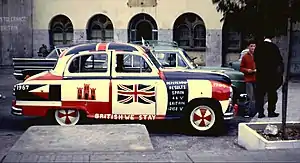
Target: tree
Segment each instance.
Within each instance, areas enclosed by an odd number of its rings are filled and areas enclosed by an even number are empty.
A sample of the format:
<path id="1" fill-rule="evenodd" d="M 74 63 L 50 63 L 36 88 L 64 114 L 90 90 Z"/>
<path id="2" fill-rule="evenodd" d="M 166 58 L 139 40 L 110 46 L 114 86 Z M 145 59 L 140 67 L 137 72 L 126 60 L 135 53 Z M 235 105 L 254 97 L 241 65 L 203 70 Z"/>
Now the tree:
<path id="1" fill-rule="evenodd" d="M 300 6 L 300 0 L 212 0 L 213 4 L 217 4 L 216 10 L 223 13 L 223 17 L 221 21 L 234 19 L 239 27 L 240 26 L 241 31 L 253 34 L 256 40 L 262 40 L 263 34 L 267 31 L 275 36 L 282 35 L 287 35 L 289 39 L 289 44 L 288 55 L 284 56 L 285 60 L 285 66 L 284 81 L 282 89 L 283 96 L 282 97 L 282 130 L 283 132 L 282 139 L 286 139 L 286 123 L 287 105 L 288 85 L 291 55 L 292 51 L 291 40 L 292 25 L 295 20 L 300 20 L 300 11 L 296 9 Z"/>
<path id="2" fill-rule="evenodd" d="M 234 19 L 236 23 L 239 27 L 244 33 L 251 34 L 257 39 L 261 39 L 265 31 L 270 32 L 275 35 L 279 35 L 286 34 L 287 24 L 287 19 L 290 13 L 288 5 L 287 0 L 212 0 L 213 4 L 217 4 L 216 10 L 223 13 L 223 17 L 221 21 L 227 20 Z"/>

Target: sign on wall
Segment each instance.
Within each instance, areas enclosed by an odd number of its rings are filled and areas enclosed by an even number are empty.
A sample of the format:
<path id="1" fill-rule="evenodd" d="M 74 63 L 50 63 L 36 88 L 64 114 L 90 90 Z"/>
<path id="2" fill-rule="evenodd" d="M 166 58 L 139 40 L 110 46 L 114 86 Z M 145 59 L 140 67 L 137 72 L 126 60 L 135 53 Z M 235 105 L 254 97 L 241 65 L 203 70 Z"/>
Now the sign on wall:
<path id="1" fill-rule="evenodd" d="M 157 0 L 128 0 L 127 5 L 130 7 L 155 7 L 157 4 Z"/>

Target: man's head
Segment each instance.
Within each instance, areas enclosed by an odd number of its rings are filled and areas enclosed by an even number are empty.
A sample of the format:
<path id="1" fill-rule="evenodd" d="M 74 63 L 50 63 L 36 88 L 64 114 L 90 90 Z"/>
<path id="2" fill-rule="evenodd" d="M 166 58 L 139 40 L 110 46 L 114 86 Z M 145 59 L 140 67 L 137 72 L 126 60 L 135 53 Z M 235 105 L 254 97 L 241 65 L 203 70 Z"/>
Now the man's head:
<path id="1" fill-rule="evenodd" d="M 274 37 L 274 35 L 270 32 L 265 32 L 264 36 L 264 40 L 272 40 Z"/>
<path id="2" fill-rule="evenodd" d="M 256 47 L 256 42 L 254 40 L 250 40 L 248 43 L 248 47 L 250 55 L 251 54 L 253 54 Z"/>

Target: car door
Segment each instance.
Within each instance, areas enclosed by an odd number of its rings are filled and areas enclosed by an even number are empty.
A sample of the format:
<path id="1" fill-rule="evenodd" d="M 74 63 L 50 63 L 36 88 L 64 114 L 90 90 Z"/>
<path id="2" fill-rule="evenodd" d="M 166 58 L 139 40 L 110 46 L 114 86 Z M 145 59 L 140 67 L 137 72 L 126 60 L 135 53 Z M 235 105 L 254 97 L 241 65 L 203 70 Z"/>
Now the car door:
<path id="1" fill-rule="evenodd" d="M 140 114 L 149 115 L 156 115 L 157 103 L 158 84 L 161 80 L 158 75 L 158 71 L 154 65 L 144 56 L 140 53 L 134 52 L 114 52 L 112 56 L 112 92 L 112 102 L 113 114 L 127 114 L 142 115 Z"/>
<path id="2" fill-rule="evenodd" d="M 110 63 L 110 55 L 105 52 L 93 52 L 95 53 L 88 52 L 87 54 L 83 53 L 71 58 L 70 58 L 64 71 L 64 76 L 62 86 L 62 102 L 64 107 L 72 107 L 77 106 L 86 109 L 89 115 L 87 116 L 92 116 L 96 114 L 111 114 L 111 103 L 109 98 L 111 93 L 109 89 L 110 83 Z"/>

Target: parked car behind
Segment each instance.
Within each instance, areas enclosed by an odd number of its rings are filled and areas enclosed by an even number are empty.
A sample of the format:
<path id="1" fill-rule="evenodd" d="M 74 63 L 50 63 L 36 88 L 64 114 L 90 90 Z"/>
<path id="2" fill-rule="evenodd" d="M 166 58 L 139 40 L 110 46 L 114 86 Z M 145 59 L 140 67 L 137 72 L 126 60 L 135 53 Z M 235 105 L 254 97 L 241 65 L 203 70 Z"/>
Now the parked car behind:
<path id="1" fill-rule="evenodd" d="M 170 68 L 181 69 L 185 69 L 204 70 L 212 72 L 220 72 L 226 74 L 231 80 L 233 85 L 234 91 L 234 104 L 245 103 L 247 102 L 247 97 L 244 78 L 244 74 L 238 70 L 236 70 L 230 67 L 204 66 L 200 66 L 194 63 L 195 58 L 190 58 L 190 57 L 185 50 L 179 47 L 178 46 L 176 42 L 172 42 L 152 40 L 145 40 L 141 41 L 135 41 L 130 43 L 132 43 L 141 45 L 145 45 L 152 49 L 153 54 L 157 57 L 160 63 L 165 67 Z"/>

